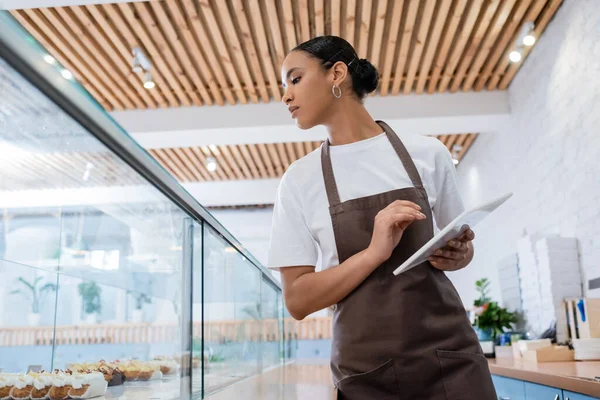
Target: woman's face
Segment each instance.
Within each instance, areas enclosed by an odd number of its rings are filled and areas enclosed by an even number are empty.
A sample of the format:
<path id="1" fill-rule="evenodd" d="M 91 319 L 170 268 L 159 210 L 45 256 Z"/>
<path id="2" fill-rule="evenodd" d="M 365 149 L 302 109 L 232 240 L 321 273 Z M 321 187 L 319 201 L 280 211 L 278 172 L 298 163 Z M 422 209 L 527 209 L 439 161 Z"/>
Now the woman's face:
<path id="1" fill-rule="evenodd" d="M 299 129 L 309 129 L 315 126 L 323 124 L 328 110 L 335 99 L 331 90 L 335 78 L 332 70 L 324 70 L 320 65 L 320 61 L 309 56 L 304 51 L 293 51 L 287 55 L 282 66 L 282 79 L 284 91 L 283 102 L 288 108 Z"/>

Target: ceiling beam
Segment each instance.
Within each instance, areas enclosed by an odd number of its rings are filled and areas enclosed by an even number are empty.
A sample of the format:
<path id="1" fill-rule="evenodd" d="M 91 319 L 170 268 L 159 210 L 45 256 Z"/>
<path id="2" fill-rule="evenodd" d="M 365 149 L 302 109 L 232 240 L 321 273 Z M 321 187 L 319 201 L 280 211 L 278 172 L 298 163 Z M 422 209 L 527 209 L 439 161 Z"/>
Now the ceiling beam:
<path id="1" fill-rule="evenodd" d="M 117 3 L 145 1 L 154 1 L 152 0 L 0 0 L 0 10 L 16 10 L 20 9 L 43 8 L 56 7 L 89 5 L 111 3 Z"/>
<path id="2" fill-rule="evenodd" d="M 285 107 L 279 103 L 226 106 L 213 106 L 191 107 L 151 110 L 117 111 L 109 113 L 125 130 L 145 148 L 186 147 L 190 146 L 209 145 L 294 142 L 303 141 L 318 141 L 326 138 L 326 130 L 322 127 L 317 127 L 307 131 L 303 131 L 296 127 Z M 386 121 L 395 130 L 431 135 L 473 132 L 499 132 L 510 116 L 507 91 L 495 91 L 495 92 L 447 93 L 424 95 L 415 94 L 382 98 L 378 97 L 369 98 L 365 105 L 374 118 Z"/>
<path id="3" fill-rule="evenodd" d="M 0 191 L 0 209 L 52 208 L 57 207 L 90 206 L 102 206 L 120 204 L 145 203 L 155 201 L 160 201 L 155 188 L 149 185 L 141 185 L 137 186 L 64 189 L 9 191 Z M 261 180 L 245 180 L 186 183 L 182 185 L 203 207 L 273 204 L 280 179 L 263 179 Z"/>

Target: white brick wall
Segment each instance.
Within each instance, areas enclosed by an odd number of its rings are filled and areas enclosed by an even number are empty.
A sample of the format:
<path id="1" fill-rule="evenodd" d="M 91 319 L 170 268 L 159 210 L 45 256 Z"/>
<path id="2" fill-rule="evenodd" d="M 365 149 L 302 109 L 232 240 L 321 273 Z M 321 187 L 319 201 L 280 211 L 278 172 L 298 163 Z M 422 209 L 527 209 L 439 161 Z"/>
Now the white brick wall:
<path id="1" fill-rule="evenodd" d="M 488 276 L 493 282 L 493 296 L 499 299 L 500 293 L 496 268 L 499 260 L 516 251 L 516 240 L 525 233 L 557 233 L 578 238 L 585 295 L 600 298 L 600 290 L 587 291 L 587 280 L 600 277 L 600 0 L 566 0 L 537 43 L 509 88 L 511 123 L 496 133 L 481 134 L 458 167 L 459 183 L 466 205 L 472 205 L 506 191 L 514 191 L 515 197 L 492 218 L 481 225 L 475 244 L 476 254 L 474 262 L 465 270 L 450 275 L 466 304 L 470 305 L 475 297 L 474 283 L 477 278 Z"/>

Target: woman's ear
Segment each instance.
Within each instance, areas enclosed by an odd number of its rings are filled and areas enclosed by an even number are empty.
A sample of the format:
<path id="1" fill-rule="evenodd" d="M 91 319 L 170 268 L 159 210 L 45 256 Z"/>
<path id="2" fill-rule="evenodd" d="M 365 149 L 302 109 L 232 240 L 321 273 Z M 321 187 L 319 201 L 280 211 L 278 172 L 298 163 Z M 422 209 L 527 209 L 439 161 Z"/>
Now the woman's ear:
<path id="1" fill-rule="evenodd" d="M 346 79 L 348 75 L 348 68 L 344 62 L 338 60 L 332 67 L 329 71 L 332 75 L 333 85 L 340 87 Z"/>

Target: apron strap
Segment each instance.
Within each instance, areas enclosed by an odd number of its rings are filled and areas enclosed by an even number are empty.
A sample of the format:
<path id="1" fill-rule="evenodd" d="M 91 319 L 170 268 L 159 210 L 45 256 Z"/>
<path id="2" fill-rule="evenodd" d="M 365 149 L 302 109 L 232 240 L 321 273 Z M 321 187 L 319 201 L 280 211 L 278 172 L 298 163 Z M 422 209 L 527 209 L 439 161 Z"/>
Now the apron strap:
<path id="1" fill-rule="evenodd" d="M 382 121 L 376 121 L 384 130 L 388 138 L 399 157 L 406 171 L 414 186 L 419 189 L 422 189 L 423 187 L 422 181 L 417 169 L 405 146 L 397 135 L 391 128 L 388 124 Z"/>
<path id="2" fill-rule="evenodd" d="M 388 138 L 399 157 L 406 171 L 414 186 L 418 189 L 423 189 L 421 178 L 413 161 L 401 140 L 389 126 L 384 121 L 376 121 L 384 130 Z M 330 207 L 341 203 L 339 193 L 335 179 L 330 154 L 330 144 L 327 138 L 323 143 L 321 149 L 321 162 L 325 186 Z"/>
<path id="3" fill-rule="evenodd" d="M 327 195 L 330 207 L 341 203 L 337 186 L 333 172 L 333 169 L 330 154 L 330 144 L 327 138 L 322 145 L 321 152 L 321 160 L 322 168 Z"/>

